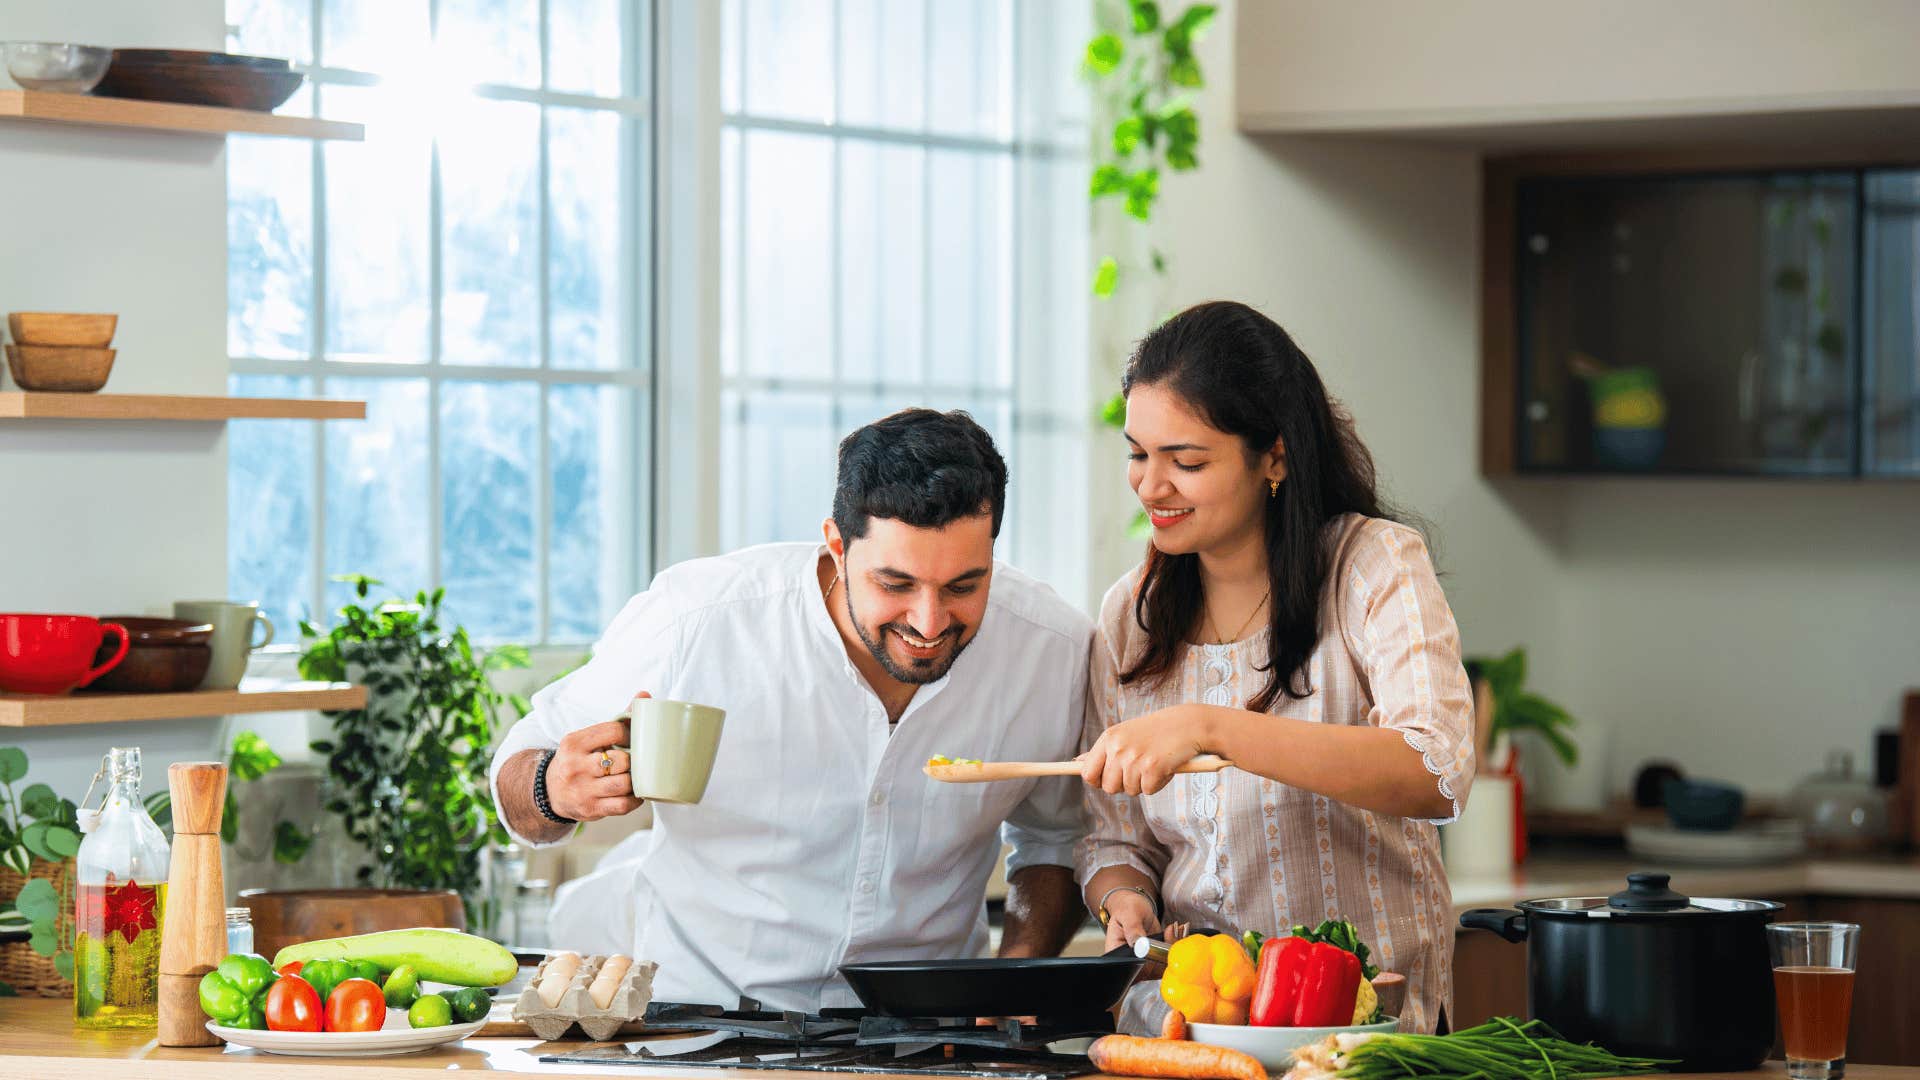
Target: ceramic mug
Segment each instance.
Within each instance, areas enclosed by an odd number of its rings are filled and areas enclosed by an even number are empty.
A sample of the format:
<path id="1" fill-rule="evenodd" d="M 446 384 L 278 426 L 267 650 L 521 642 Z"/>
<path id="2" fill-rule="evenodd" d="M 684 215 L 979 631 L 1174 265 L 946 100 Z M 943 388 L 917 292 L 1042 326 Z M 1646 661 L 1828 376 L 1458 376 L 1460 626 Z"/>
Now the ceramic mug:
<path id="1" fill-rule="evenodd" d="M 205 690 L 237 688 L 245 672 L 251 652 L 272 643 L 275 629 L 270 619 L 258 610 L 258 604 L 226 601 L 178 601 L 173 606 L 173 617 L 199 623 L 210 623 L 215 627 L 210 643 L 213 657 L 199 688 Z M 254 642 L 255 627 L 263 624 L 266 631 L 264 639 Z"/>
<path id="2" fill-rule="evenodd" d="M 64 694 L 77 687 L 84 687 L 119 664 L 128 652 L 130 639 L 125 626 L 85 616 L 53 614 L 0 613 L 0 693 Z M 103 662 L 95 664 L 95 655 L 109 632 L 120 640 Z"/>
<path id="3" fill-rule="evenodd" d="M 720 741 L 725 712 L 717 707 L 667 700 L 644 698 L 636 700 L 622 717 L 630 720 L 630 767 L 633 795 L 658 803 L 698 804 L 706 789 Z"/>

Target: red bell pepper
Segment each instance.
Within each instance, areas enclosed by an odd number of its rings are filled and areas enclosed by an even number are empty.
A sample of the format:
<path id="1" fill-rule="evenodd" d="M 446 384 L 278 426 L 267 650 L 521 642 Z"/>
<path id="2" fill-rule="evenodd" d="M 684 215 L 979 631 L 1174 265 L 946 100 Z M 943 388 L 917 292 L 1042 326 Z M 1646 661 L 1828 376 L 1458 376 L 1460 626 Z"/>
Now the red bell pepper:
<path id="1" fill-rule="evenodd" d="M 1312 944 L 1304 938 L 1277 937 L 1264 940 L 1260 950 L 1256 976 L 1256 985 L 1249 1012 L 1249 1024 L 1253 1026 L 1291 1026 L 1302 976 L 1305 972 L 1304 962 Z"/>
<path id="2" fill-rule="evenodd" d="M 1312 942 L 1306 954 L 1291 1026 L 1302 1027 L 1344 1026 L 1351 1022 L 1361 977 L 1361 961 L 1355 954 L 1325 942 Z"/>

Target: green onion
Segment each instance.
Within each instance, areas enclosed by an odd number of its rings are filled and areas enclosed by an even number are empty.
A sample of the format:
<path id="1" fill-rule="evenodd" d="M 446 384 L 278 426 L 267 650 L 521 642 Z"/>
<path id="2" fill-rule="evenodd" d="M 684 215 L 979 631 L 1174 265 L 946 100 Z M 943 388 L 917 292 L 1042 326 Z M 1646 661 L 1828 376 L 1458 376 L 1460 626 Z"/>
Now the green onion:
<path id="1" fill-rule="evenodd" d="M 1370 1036 L 1336 1036 L 1301 1052 L 1295 1072 L 1301 1077 L 1334 1075 L 1343 1080 L 1583 1080 L 1651 1072 L 1674 1063 L 1670 1060 L 1618 1056 L 1596 1045 L 1570 1043 L 1541 1020 L 1521 1021 L 1500 1017 L 1474 1028 L 1444 1036 L 1393 1034 Z M 1337 1072 L 1324 1072 L 1328 1061 L 1337 1066 Z"/>

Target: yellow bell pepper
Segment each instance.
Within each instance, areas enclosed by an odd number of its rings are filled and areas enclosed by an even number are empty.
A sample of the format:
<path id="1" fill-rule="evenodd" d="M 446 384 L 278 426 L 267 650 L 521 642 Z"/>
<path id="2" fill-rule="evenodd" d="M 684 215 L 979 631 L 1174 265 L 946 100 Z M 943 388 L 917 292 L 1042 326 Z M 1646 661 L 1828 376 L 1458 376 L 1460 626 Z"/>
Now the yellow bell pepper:
<path id="1" fill-rule="evenodd" d="M 1226 934 L 1187 936 L 1171 946 L 1159 988 L 1163 1000 L 1192 1023 L 1245 1024 L 1256 981 L 1256 967 L 1238 940 Z"/>

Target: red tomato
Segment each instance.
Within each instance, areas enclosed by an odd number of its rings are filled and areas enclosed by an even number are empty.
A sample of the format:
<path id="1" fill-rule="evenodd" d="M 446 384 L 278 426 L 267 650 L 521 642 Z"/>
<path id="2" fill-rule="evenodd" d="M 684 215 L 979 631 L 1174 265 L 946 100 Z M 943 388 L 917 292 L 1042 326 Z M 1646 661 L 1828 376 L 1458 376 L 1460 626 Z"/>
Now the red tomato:
<path id="1" fill-rule="evenodd" d="M 377 984 L 365 978 L 349 978 L 336 985 L 330 993 L 325 1006 L 325 1030 L 335 1032 L 360 1032 L 380 1030 L 384 1024 L 387 1007 L 383 992 Z"/>
<path id="2" fill-rule="evenodd" d="M 276 1031 L 293 1031 L 316 1032 L 321 1031 L 322 1007 L 318 994 L 308 982 L 296 974 L 289 974 L 278 979 L 268 989 L 265 997 L 264 1010 L 268 1029 Z"/>
<path id="3" fill-rule="evenodd" d="M 276 969 L 276 974 L 281 976 L 296 975 L 300 973 L 304 966 L 304 961 L 295 960 L 287 963 Z"/>

